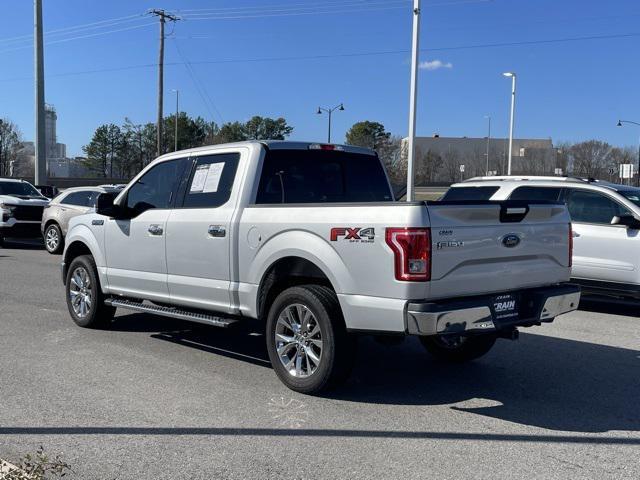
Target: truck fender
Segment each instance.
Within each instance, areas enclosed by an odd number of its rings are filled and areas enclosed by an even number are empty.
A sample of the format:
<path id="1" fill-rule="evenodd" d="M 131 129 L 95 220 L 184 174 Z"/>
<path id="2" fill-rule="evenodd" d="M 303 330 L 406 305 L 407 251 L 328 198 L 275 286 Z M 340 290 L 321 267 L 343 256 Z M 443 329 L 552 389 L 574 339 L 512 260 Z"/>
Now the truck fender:
<path id="1" fill-rule="evenodd" d="M 84 245 L 89 250 L 95 261 L 102 290 L 106 291 L 107 287 L 106 262 L 104 256 L 92 231 L 86 225 L 80 224 L 75 224 L 69 231 L 65 239 L 65 247 L 63 255 L 63 266 L 65 274 L 72 260 L 69 254 L 73 249 L 73 245 L 80 243 Z"/>

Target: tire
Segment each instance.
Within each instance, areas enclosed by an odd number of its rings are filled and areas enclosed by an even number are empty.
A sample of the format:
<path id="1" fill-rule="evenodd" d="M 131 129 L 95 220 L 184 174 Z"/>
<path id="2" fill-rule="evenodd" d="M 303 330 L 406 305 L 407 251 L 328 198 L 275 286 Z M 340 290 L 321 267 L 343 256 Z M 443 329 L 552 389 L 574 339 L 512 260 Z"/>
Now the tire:
<path id="1" fill-rule="evenodd" d="M 272 366 L 280 380 L 289 388 L 300 393 L 313 394 L 337 385 L 347 379 L 354 364 L 356 343 L 354 338 L 347 333 L 343 318 L 336 295 L 330 288 L 317 285 L 303 285 L 289 288 L 278 295 L 269 309 L 266 331 L 267 348 Z"/>
<path id="2" fill-rule="evenodd" d="M 47 226 L 44 233 L 43 238 L 46 250 L 51 254 L 57 254 L 61 253 L 64 247 L 64 239 L 60 227 L 56 223 L 52 223 Z"/>
<path id="3" fill-rule="evenodd" d="M 85 328 L 104 328 L 111 324 L 116 308 L 104 304 L 104 296 L 101 290 L 95 262 L 92 256 L 84 255 L 76 258 L 72 261 L 67 272 L 65 290 L 67 304 L 70 315 L 76 324 Z"/>
<path id="4" fill-rule="evenodd" d="M 454 363 L 462 363 L 474 360 L 484 355 L 489 352 L 495 343 L 496 337 L 492 335 L 477 335 L 479 336 L 462 337 L 458 336 L 454 337 L 443 337 L 435 336 L 419 337 L 420 341 L 426 350 L 432 355 L 439 360 Z"/>

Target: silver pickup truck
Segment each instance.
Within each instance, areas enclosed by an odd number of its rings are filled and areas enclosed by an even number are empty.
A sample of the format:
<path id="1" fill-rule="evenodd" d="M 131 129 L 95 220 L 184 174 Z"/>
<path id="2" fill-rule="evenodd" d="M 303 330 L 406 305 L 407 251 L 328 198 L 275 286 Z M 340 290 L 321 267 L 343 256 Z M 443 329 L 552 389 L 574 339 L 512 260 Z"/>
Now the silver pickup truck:
<path id="1" fill-rule="evenodd" d="M 429 352 L 444 360 L 467 361 L 487 353 L 498 337 L 516 338 L 517 327 L 538 325 L 577 308 L 580 288 L 570 284 L 571 226 L 565 205 L 555 203 L 491 202 L 396 202 L 384 169 L 375 152 L 351 146 L 290 142 L 263 142 L 255 141 L 191 149 L 162 156 L 139 173 L 121 193 L 100 195 L 96 212 L 71 219 L 61 268 L 69 311 L 76 324 L 88 327 L 108 326 L 117 307 L 225 327 L 255 318 L 265 323 L 267 348 L 275 373 L 288 387 L 301 392 L 316 392 L 346 378 L 353 363 L 355 334 L 417 335 Z"/>

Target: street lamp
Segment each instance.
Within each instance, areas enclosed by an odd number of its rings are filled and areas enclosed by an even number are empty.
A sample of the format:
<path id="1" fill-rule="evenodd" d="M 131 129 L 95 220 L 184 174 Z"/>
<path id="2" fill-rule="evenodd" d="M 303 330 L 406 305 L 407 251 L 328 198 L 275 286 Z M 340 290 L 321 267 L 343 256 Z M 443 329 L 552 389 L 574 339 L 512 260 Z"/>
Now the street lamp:
<path id="1" fill-rule="evenodd" d="M 506 77 L 511 77 L 512 79 L 511 105 L 510 116 L 509 144 L 508 159 L 507 175 L 511 175 L 512 161 L 513 134 L 514 124 L 515 94 L 516 96 L 516 74 L 513 72 L 506 72 L 502 74 Z"/>
<path id="2" fill-rule="evenodd" d="M 343 104 L 344 103 L 342 103 L 332 108 L 330 108 L 318 107 L 317 114 L 320 115 L 324 112 L 328 114 L 328 143 L 331 143 L 331 123 L 332 113 L 336 110 L 343 111 L 345 110 Z"/>
<path id="3" fill-rule="evenodd" d="M 489 120 L 488 121 L 488 133 L 487 137 L 486 154 L 486 175 L 489 176 L 489 155 L 490 149 L 491 127 L 491 116 L 485 114 L 484 118 Z"/>
<path id="4" fill-rule="evenodd" d="M 640 143 L 639 141 L 638 158 L 638 175 L 636 178 L 636 186 L 640 186 Z M 624 120 L 619 120 L 617 124 L 617 127 L 622 127 L 624 123 L 632 124 L 640 127 L 640 123 L 632 121 Z"/>
<path id="5" fill-rule="evenodd" d="M 178 151 L 178 126 L 179 104 L 179 90 L 177 89 L 172 89 L 171 91 L 176 93 L 176 109 L 175 118 L 174 147 L 174 151 Z"/>

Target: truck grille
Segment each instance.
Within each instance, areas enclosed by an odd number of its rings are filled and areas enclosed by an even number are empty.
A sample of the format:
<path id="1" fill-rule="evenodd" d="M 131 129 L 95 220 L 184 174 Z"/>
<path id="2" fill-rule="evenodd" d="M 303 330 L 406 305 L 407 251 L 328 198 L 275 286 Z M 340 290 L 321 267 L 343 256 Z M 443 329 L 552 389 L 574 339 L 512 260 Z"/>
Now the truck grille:
<path id="1" fill-rule="evenodd" d="M 21 205 L 19 206 L 14 206 L 12 209 L 12 215 L 16 220 L 29 221 L 41 221 L 44 207 L 42 206 Z"/>

